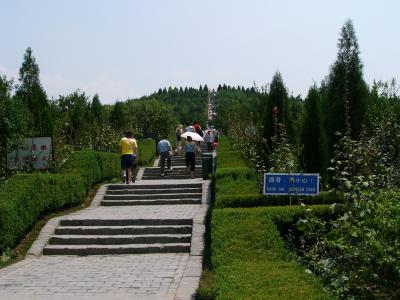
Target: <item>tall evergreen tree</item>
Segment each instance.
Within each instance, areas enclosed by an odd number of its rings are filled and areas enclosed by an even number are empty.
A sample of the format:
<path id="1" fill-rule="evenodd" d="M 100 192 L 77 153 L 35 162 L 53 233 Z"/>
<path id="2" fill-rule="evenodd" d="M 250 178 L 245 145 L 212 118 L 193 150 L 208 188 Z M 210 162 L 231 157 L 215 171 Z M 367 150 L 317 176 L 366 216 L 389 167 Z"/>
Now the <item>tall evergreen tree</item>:
<path id="1" fill-rule="evenodd" d="M 306 172 L 319 172 L 325 180 L 328 162 L 328 149 L 326 132 L 325 132 L 323 116 L 321 106 L 321 96 L 315 85 L 309 91 L 305 103 L 305 108 L 306 112 L 302 135 L 302 140 L 304 144 L 303 150 L 304 168 Z"/>
<path id="2" fill-rule="evenodd" d="M 267 104 L 264 108 L 263 117 L 262 123 L 264 128 L 263 131 L 263 135 L 268 141 L 270 143 L 272 137 L 275 133 L 275 125 L 278 124 L 284 124 L 287 129 L 288 135 L 291 142 L 293 141 L 293 130 L 290 111 L 288 101 L 288 94 L 280 73 L 278 71 L 273 77 L 270 87 Z M 276 124 L 275 123 L 274 116 L 276 116 Z"/>
<path id="3" fill-rule="evenodd" d="M 36 134 L 44 135 L 48 135 L 52 134 L 53 125 L 54 121 L 51 115 L 50 103 L 49 102 L 46 94 L 40 82 L 39 75 L 39 68 L 34 56 L 32 54 L 32 49 L 28 47 L 24 55 L 24 60 L 19 71 L 19 77 L 20 85 L 17 86 L 16 95 L 28 109 L 31 113 L 33 117 Z"/>
<path id="4" fill-rule="evenodd" d="M 90 107 L 91 116 L 94 120 L 96 122 L 99 124 L 102 122 L 102 114 L 103 108 L 99 98 L 98 94 L 95 94 L 93 97 Z"/>
<path id="5" fill-rule="evenodd" d="M 336 61 L 332 66 L 327 81 L 326 110 L 326 120 L 328 139 L 331 147 L 337 140 L 334 132 L 338 132 L 350 134 L 352 138 L 357 138 L 361 130 L 365 112 L 368 94 L 367 86 L 363 78 L 361 61 L 359 57 L 359 47 L 352 21 L 348 19 L 342 28 L 338 44 L 338 52 Z"/>

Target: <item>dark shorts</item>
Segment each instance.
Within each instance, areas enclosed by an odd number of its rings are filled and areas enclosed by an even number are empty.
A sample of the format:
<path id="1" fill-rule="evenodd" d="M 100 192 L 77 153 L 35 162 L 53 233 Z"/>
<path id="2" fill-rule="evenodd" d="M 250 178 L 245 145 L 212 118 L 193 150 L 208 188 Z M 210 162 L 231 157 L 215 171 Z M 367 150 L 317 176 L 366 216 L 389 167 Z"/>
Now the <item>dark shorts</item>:
<path id="1" fill-rule="evenodd" d="M 126 155 L 122 155 L 121 158 L 121 167 L 122 169 L 133 168 L 134 162 L 134 155 L 128 154 Z"/>
<path id="2" fill-rule="evenodd" d="M 195 153 L 193 152 L 186 152 L 185 155 L 185 159 L 186 165 L 188 168 L 189 166 L 191 171 L 194 171 L 195 167 Z"/>

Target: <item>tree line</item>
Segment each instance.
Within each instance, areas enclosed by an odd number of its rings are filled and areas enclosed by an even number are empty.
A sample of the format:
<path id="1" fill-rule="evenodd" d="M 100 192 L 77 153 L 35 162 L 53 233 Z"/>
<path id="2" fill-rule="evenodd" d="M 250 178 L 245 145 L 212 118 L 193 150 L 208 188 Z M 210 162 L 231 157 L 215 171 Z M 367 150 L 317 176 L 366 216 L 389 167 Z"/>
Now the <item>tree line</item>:
<path id="1" fill-rule="evenodd" d="M 164 88 L 150 95 L 135 99 L 130 99 L 110 105 L 101 103 L 99 95 L 89 96 L 83 91 L 78 90 L 66 95 L 61 95 L 56 99 L 49 99 L 40 81 L 40 70 L 30 46 L 25 52 L 19 72 L 18 82 L 14 84 L 14 80 L 0 74 L 0 152 L 5 154 L 7 147 L 15 148 L 22 143 L 24 137 L 41 136 L 52 136 L 56 153 L 55 164 L 61 163 L 71 151 L 85 149 L 115 152 L 118 148 L 118 141 L 123 132 L 130 128 L 138 139 L 151 138 L 158 140 L 164 135 L 169 133 L 181 122 L 191 122 L 195 120 L 205 123 L 207 116 L 207 103 L 208 89 L 207 85 L 196 88 L 191 87 L 179 88 Z M 6 171 L 6 156 L 1 154 L 0 177 L 4 178 Z"/>
<path id="2" fill-rule="evenodd" d="M 274 170 L 284 172 L 317 172 L 321 174 L 325 182 L 331 181 L 328 170 L 334 155 L 334 146 L 345 136 L 352 140 L 359 140 L 361 135 L 372 134 L 378 123 L 383 121 L 397 124 L 400 116 L 400 101 L 397 82 L 393 79 L 389 82 L 376 81 L 369 87 L 363 78 L 363 67 L 360 57 L 360 50 L 352 21 L 348 20 L 341 29 L 336 60 L 330 68 L 329 73 L 319 85 L 315 84 L 310 88 L 306 97 L 290 95 L 280 72 L 275 73 L 270 84 L 265 86 L 248 88 L 223 85 L 218 87 L 218 114 L 216 122 L 217 126 L 235 138 L 237 145 L 243 149 L 252 163 L 262 172 Z M 398 132 L 392 132 L 386 139 L 386 143 L 395 146 L 391 157 L 398 160 L 400 153 L 398 147 L 391 143 L 398 138 Z M 280 152 L 281 156 L 277 155 L 276 151 Z"/>

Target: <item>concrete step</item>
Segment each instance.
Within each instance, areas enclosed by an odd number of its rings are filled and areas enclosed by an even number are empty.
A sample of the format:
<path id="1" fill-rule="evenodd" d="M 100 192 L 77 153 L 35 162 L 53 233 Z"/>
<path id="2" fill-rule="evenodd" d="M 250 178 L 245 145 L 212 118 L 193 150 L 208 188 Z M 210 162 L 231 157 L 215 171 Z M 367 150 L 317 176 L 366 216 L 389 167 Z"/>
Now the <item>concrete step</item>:
<path id="1" fill-rule="evenodd" d="M 181 175 L 167 175 L 163 177 L 162 178 L 160 174 L 156 175 L 143 175 L 142 180 L 163 180 L 174 179 L 190 179 L 190 175 L 189 174 Z M 195 173 L 195 178 L 202 178 L 202 175 L 196 174 Z"/>
<path id="2" fill-rule="evenodd" d="M 201 197 L 197 198 L 179 199 L 163 199 L 141 200 L 117 200 L 119 199 L 113 200 L 102 200 L 101 203 L 102 206 L 123 206 L 144 205 L 172 205 L 193 204 L 201 204 Z"/>
<path id="3" fill-rule="evenodd" d="M 185 253 L 190 252 L 190 243 L 169 243 L 167 244 L 137 244 L 115 245 L 47 245 L 43 250 L 43 255 L 95 255 L 118 254 L 134 254 L 157 253 Z"/>
<path id="4" fill-rule="evenodd" d="M 191 239 L 191 234 L 164 234 L 160 235 L 70 235 L 52 236 L 49 241 L 49 245 L 111 245 L 134 244 L 155 244 L 178 243 L 190 243 Z"/>
<path id="5" fill-rule="evenodd" d="M 63 226 L 127 226 L 138 225 L 143 226 L 154 225 L 158 226 L 171 225 L 188 225 L 192 226 L 193 222 L 192 219 L 64 219 L 60 221 L 60 225 Z"/>
<path id="6" fill-rule="evenodd" d="M 187 168 L 185 167 L 173 167 L 172 171 L 166 170 L 165 169 L 166 173 L 173 174 L 186 174 L 187 172 Z M 145 173 L 158 173 L 158 175 L 161 171 L 161 168 L 159 167 L 154 167 L 150 168 L 145 168 Z M 200 172 L 202 171 L 201 167 L 197 168 L 195 168 L 195 171 Z"/>
<path id="7" fill-rule="evenodd" d="M 130 226 L 58 226 L 55 231 L 55 235 L 125 235 L 129 235 L 136 234 L 134 235 L 145 234 L 190 234 L 192 231 L 192 226 L 188 225 L 176 225 L 154 226 L 143 226 L 134 225 Z"/>
<path id="8" fill-rule="evenodd" d="M 155 194 L 138 194 L 140 195 L 135 194 L 113 195 L 104 195 L 104 200 L 146 200 L 167 199 L 182 199 L 193 198 L 197 199 L 197 198 L 201 199 L 202 195 L 202 193 L 167 193 L 159 194 L 153 193 Z"/>
<path id="9" fill-rule="evenodd" d="M 107 191 L 124 190 L 130 190 L 145 189 L 154 190 L 159 189 L 180 188 L 197 188 L 202 187 L 202 183 L 195 183 L 175 184 L 162 184 L 162 183 L 154 185 L 155 184 L 151 184 L 141 185 L 136 183 L 136 184 L 129 185 L 123 184 L 110 184 L 107 189 Z"/>
<path id="10" fill-rule="evenodd" d="M 203 192 L 201 187 L 192 188 L 188 188 L 182 187 L 184 188 L 173 188 L 167 189 L 169 188 L 155 189 L 136 189 L 134 190 L 130 189 L 118 190 L 107 190 L 106 194 L 109 195 L 115 195 L 136 194 L 150 194 L 157 193 L 155 194 L 174 193 L 199 193 Z"/>

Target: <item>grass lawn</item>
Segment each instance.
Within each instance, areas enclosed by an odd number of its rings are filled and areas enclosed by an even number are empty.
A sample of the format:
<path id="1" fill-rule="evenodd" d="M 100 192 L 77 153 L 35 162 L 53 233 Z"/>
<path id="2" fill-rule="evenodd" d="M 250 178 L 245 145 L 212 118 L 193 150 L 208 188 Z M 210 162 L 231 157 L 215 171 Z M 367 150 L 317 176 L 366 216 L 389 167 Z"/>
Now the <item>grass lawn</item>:
<path id="1" fill-rule="evenodd" d="M 238 209 L 214 209 L 212 215 L 211 238 L 212 283 L 216 299 L 331 299 L 329 295 L 325 292 L 321 283 L 313 276 L 306 274 L 305 269 L 296 262 L 285 248 L 284 243 L 273 220 L 283 215 L 289 218 L 301 213 L 301 207 L 285 207 Z M 321 205 L 320 210 L 325 210 Z"/>

